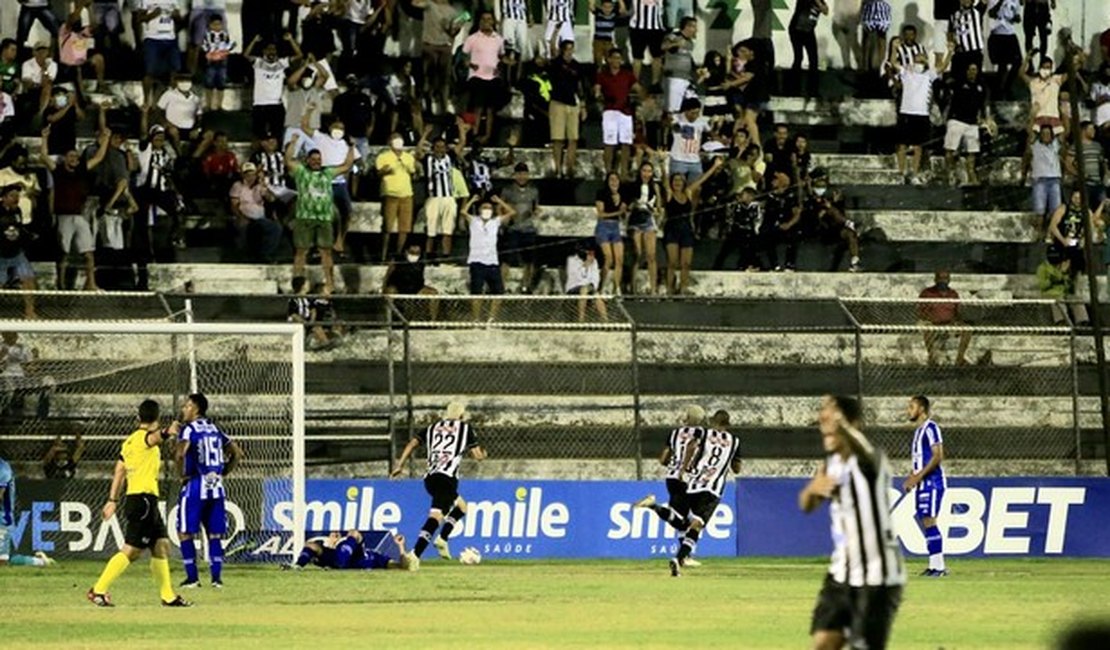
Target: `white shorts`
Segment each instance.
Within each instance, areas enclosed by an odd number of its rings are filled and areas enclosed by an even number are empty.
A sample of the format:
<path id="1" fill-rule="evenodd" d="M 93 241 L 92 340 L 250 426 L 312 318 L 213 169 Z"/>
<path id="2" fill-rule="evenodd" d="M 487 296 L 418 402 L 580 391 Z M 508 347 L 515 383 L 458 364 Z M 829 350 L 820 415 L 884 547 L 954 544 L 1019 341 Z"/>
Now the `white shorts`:
<path id="1" fill-rule="evenodd" d="M 1109 124 L 1110 124 L 1110 103 L 1103 103 L 1096 108 L 1095 113 L 1095 122 L 1097 127 L 1102 128 Z"/>
<path id="2" fill-rule="evenodd" d="M 602 116 L 603 138 L 603 144 L 607 146 L 624 145 L 630 145 L 633 141 L 633 117 L 616 110 L 604 110 Z"/>
<path id="3" fill-rule="evenodd" d="M 939 53 L 947 53 L 948 43 L 949 20 L 936 20 L 933 24 L 935 32 L 934 35 L 934 52 Z"/>
<path id="4" fill-rule="evenodd" d="M 9 541 L 9 533 L 7 527 L 0 525 L 0 560 L 7 562 L 10 558 Z"/>
<path id="5" fill-rule="evenodd" d="M 57 227 L 60 246 L 63 253 L 67 255 L 72 252 L 83 254 L 95 251 L 95 238 L 93 225 L 89 218 L 83 215 L 57 215 Z"/>
<path id="6" fill-rule="evenodd" d="M 458 205 L 456 199 L 452 197 L 431 197 L 426 200 L 424 206 L 427 237 L 434 237 L 438 235 L 454 235 Z"/>
<path id="7" fill-rule="evenodd" d="M 948 151 L 958 151 L 962 143 L 967 153 L 973 154 L 980 152 L 980 135 L 978 125 L 965 123 L 955 120 L 947 120 L 947 128 L 944 140 L 944 148 Z"/>
<path id="8" fill-rule="evenodd" d="M 529 35 L 529 28 L 527 20 L 507 18 L 502 21 L 502 26 L 501 33 L 505 40 L 505 48 L 517 52 L 521 61 L 530 61 L 534 56 L 532 46 Z"/>
<path id="9" fill-rule="evenodd" d="M 666 111 L 670 113 L 675 113 L 679 112 L 687 91 L 692 86 L 691 81 L 687 79 L 669 77 L 665 79 L 665 101 Z"/>
<path id="10" fill-rule="evenodd" d="M 544 36 L 545 43 L 551 48 L 552 56 L 557 56 L 559 44 L 564 41 L 575 41 L 575 37 L 573 24 L 569 22 L 563 22 L 547 21 Z M 557 31 L 558 37 L 553 44 L 552 39 Z"/>
<path id="11" fill-rule="evenodd" d="M 101 217 L 99 232 L 100 239 L 103 247 L 115 250 L 122 250 L 125 244 L 123 229 L 123 222 L 124 218 L 118 215 L 112 215 L 106 214 Z"/>

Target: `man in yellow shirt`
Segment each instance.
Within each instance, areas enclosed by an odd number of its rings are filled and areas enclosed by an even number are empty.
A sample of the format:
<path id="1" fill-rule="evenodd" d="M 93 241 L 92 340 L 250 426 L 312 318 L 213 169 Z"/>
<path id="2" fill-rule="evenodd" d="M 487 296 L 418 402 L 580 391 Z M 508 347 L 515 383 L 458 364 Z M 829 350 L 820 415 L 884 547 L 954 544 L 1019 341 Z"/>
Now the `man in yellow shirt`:
<path id="1" fill-rule="evenodd" d="M 108 500 L 103 507 L 102 516 L 106 521 L 116 514 L 119 490 L 126 479 L 126 498 L 124 511 L 126 520 L 123 548 L 110 559 L 96 583 L 87 593 L 87 598 L 97 607 L 114 607 L 107 590 L 111 584 L 148 548 L 151 553 L 151 572 L 159 589 L 162 605 L 168 607 L 188 607 L 192 604 L 173 592 L 168 559 L 170 547 L 166 526 L 158 509 L 159 488 L 158 479 L 161 467 L 161 444 L 174 437 L 160 426 L 160 408 L 157 402 L 147 399 L 138 408 L 139 426 L 122 444 L 120 455 L 115 467 Z"/>
<path id="2" fill-rule="evenodd" d="M 381 178 L 382 214 L 382 262 L 389 261 L 389 240 L 391 234 L 397 234 L 396 251 L 398 255 L 404 251 L 407 238 L 413 227 L 413 192 L 412 177 L 416 172 L 416 163 L 413 154 L 404 150 L 404 139 L 400 134 L 395 133 L 391 136 L 389 149 L 379 154 L 375 162 L 375 167 Z"/>

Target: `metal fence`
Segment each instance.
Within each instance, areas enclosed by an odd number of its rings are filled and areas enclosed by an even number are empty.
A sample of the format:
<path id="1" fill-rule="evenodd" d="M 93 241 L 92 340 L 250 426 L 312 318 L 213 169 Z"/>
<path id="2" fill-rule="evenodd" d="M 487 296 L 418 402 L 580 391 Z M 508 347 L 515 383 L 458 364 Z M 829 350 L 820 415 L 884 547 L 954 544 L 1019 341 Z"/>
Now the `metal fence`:
<path id="1" fill-rule="evenodd" d="M 412 433 L 431 422 L 452 399 L 465 401 L 492 459 L 477 470 L 488 476 L 515 476 L 628 478 L 655 475 L 654 459 L 688 404 L 730 411 L 734 427 L 743 433 L 748 472 L 795 476 L 809 472 L 821 452 L 813 424 L 821 394 L 848 393 L 862 398 L 870 432 L 900 462 L 906 462 L 912 429 L 904 414 L 909 396 L 922 393 L 932 398 L 951 461 L 965 474 L 1102 474 L 1106 450 L 1098 407 L 1097 376 L 1090 333 L 1068 321 L 1068 313 L 1048 301 L 939 301 L 940 308 L 953 307 L 959 318 L 938 325 L 928 300 L 802 300 L 501 297 L 497 298 L 336 296 L 332 321 L 306 327 L 309 457 L 314 473 L 340 475 L 385 471 Z M 159 316 L 182 313 L 188 298 L 195 320 L 285 320 L 289 296 L 158 296 Z M 8 430 L 36 431 L 32 394 L 9 381 L 5 393 L 25 407 L 4 409 Z M 103 311 L 103 296 L 57 302 L 50 316 L 88 319 Z M 0 435 L 0 456 L 37 458 L 43 451 L 13 446 Z M 56 407 L 49 417 L 67 417 Z"/>

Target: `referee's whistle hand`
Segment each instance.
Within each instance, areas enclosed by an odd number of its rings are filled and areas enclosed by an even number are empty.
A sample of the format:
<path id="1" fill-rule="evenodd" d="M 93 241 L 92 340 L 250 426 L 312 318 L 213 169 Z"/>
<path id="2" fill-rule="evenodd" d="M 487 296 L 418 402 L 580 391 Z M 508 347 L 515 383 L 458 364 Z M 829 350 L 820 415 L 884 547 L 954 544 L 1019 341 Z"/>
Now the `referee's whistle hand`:
<path id="1" fill-rule="evenodd" d="M 116 503 L 110 501 L 106 502 L 102 510 L 102 518 L 105 520 L 109 520 L 114 516 L 116 509 Z"/>

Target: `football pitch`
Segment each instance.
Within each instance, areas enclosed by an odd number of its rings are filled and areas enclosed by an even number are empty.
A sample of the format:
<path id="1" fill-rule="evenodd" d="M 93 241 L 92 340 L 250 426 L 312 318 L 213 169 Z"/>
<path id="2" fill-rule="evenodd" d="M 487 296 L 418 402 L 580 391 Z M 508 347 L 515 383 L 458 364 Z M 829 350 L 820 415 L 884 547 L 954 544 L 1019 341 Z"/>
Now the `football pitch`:
<path id="1" fill-rule="evenodd" d="M 825 560 L 709 559 L 677 580 L 669 576 L 665 559 L 638 561 L 488 561 L 474 567 L 428 559 L 419 571 L 281 571 L 275 566 L 228 566 L 223 591 L 206 588 L 184 592 L 197 606 L 187 610 L 160 608 L 146 559 L 136 562 L 112 588 L 115 609 L 95 609 L 84 596 L 103 564 L 75 560 L 50 569 L 8 568 L 0 570 L 0 605 L 3 647 L 217 648 L 246 647 L 295 648 L 355 647 L 414 648 L 675 648 L 679 647 L 808 648 L 809 617 L 824 572 Z M 935 650 L 1049 648 L 1061 629 L 1077 619 L 1110 621 L 1110 562 L 1090 560 L 990 560 L 951 561 L 952 576 L 940 579 L 911 578 L 896 624 L 891 647 Z M 175 583 L 182 577 L 179 563 L 173 563 Z M 918 573 L 924 564 L 917 560 L 909 568 Z"/>

